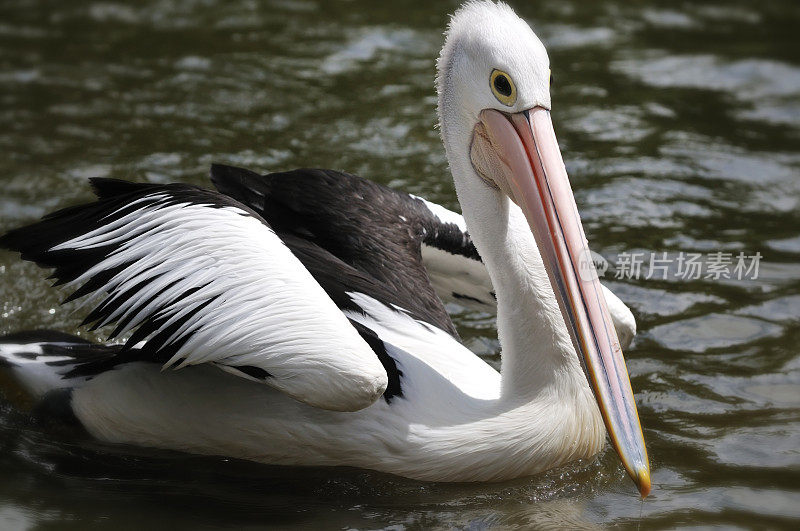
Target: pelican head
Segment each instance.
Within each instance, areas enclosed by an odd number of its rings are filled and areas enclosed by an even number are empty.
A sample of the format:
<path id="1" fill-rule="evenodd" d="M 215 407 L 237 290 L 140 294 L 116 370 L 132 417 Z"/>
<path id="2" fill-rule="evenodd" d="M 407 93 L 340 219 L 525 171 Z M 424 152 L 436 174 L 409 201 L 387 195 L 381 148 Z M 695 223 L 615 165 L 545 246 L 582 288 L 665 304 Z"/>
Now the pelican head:
<path id="1" fill-rule="evenodd" d="M 481 254 L 490 253 L 504 234 L 497 220 L 508 209 L 519 207 L 537 248 L 563 319 L 557 325 L 566 328 L 572 342 L 571 356 L 577 353 L 615 449 L 643 497 L 650 491 L 649 463 L 631 387 L 621 349 L 589 251 L 583 229 L 550 118 L 550 65 L 546 50 L 531 28 L 505 4 L 472 0 L 456 12 L 450 22 L 445 44 L 437 64 L 438 109 L 441 131 L 462 208 L 470 230 Z M 494 234 L 480 225 L 497 226 Z"/>

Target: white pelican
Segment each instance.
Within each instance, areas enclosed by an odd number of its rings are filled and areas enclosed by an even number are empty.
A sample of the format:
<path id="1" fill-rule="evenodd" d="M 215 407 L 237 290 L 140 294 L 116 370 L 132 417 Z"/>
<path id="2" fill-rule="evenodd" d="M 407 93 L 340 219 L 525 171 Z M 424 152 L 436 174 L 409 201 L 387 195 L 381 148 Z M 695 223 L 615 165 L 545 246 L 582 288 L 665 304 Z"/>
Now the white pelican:
<path id="1" fill-rule="evenodd" d="M 481 1 L 467 3 L 452 16 L 437 66 L 438 118 L 463 217 L 420 199 L 347 174 L 326 170 L 302 170 L 265 176 L 217 165 L 211 171 L 218 192 L 182 184 L 162 185 L 95 179 L 96 202 L 63 210 L 2 237 L 1 244 L 54 271 L 53 277 L 74 290 L 68 300 L 86 297 L 92 309 L 84 322 L 116 326 L 111 337 L 134 332 L 124 345 L 98 346 L 59 332 L 29 332 L 3 337 L 0 348 L 5 364 L 30 396 L 47 403 L 59 402 L 92 435 L 103 440 L 288 465 L 348 465 L 432 481 L 494 481 L 525 476 L 599 453 L 608 430 L 613 445 L 643 497 L 650 489 L 649 464 L 628 376 L 606 298 L 611 298 L 621 335 L 632 336 L 634 324 L 629 311 L 588 272 L 579 275 L 588 248 L 550 119 L 549 60 L 544 47 L 527 24 L 505 5 Z M 499 373 L 462 345 L 430 278 L 443 295 L 478 304 L 496 304 L 498 333 L 502 347 L 502 369 Z"/>

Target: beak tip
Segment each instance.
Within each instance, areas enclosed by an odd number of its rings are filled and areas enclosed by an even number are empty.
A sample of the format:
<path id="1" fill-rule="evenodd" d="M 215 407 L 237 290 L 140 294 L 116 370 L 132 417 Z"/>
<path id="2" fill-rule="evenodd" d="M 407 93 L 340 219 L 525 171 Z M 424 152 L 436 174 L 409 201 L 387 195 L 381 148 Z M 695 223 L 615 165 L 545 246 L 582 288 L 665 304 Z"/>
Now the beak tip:
<path id="1" fill-rule="evenodd" d="M 638 470 L 636 481 L 640 494 L 642 499 L 646 498 L 649 494 L 651 490 L 651 486 L 650 473 L 648 468 L 644 467 Z"/>

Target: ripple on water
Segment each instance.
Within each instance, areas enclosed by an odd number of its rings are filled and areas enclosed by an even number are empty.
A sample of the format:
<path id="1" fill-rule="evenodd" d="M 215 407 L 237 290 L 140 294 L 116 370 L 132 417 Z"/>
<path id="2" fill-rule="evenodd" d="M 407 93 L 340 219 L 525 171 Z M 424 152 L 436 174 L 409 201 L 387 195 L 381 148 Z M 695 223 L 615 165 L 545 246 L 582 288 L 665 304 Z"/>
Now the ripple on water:
<path id="1" fill-rule="evenodd" d="M 383 52 L 403 50 L 405 54 L 418 55 L 423 55 L 429 52 L 435 45 L 430 39 L 413 30 L 406 28 L 398 28 L 377 27 L 375 28 L 360 28 L 348 33 L 348 38 L 342 47 L 324 59 L 320 66 L 321 70 L 328 75 L 335 75 L 354 70 L 359 69 L 362 63 L 375 60 Z M 395 54 L 387 54 L 386 60 L 391 63 L 401 58 Z"/>
<path id="2" fill-rule="evenodd" d="M 755 317 L 774 322 L 778 322 L 795 323 L 800 322 L 800 295 L 789 295 L 791 296 L 778 297 L 753 306 L 749 306 L 736 310 L 736 314 Z"/>
<path id="3" fill-rule="evenodd" d="M 108 2 L 95 2 L 89 7 L 88 12 L 89 17 L 95 21 L 102 23 L 114 22 L 119 23 L 134 24 L 142 22 L 143 17 L 141 11 L 131 6 L 120 3 Z"/>
<path id="4" fill-rule="evenodd" d="M 558 50 L 580 48 L 595 46 L 611 46 L 619 35 L 609 27 L 584 27 L 562 24 L 550 24 L 542 27 L 539 36 L 545 44 L 549 50 Z"/>
<path id="5" fill-rule="evenodd" d="M 800 99 L 800 67 L 777 61 L 764 59 L 749 59 L 734 61 L 727 61 L 712 55 L 671 55 L 661 51 L 651 50 L 641 55 L 619 59 L 611 63 L 611 68 L 649 85 L 661 88 L 687 88 L 723 92 L 732 96 L 741 104 L 731 108 L 734 115 L 744 120 L 760 121 L 770 124 L 800 128 Z"/>
<path id="6" fill-rule="evenodd" d="M 703 136 L 674 129 L 664 134 L 664 144 L 658 149 L 661 156 L 690 162 L 695 174 L 705 178 L 717 180 L 729 180 L 753 186 L 773 186 L 778 183 L 797 185 L 797 167 L 800 163 L 800 157 L 794 153 L 761 152 L 754 150 L 749 150 Z"/>
<path id="7" fill-rule="evenodd" d="M 623 176 L 610 181 L 597 179 L 601 186 L 585 188 L 576 192 L 577 201 L 581 206 L 581 216 L 585 223 L 596 223 L 608 226 L 639 227 L 677 228 L 683 226 L 686 219 L 708 217 L 713 213 L 703 202 L 712 196 L 711 190 L 669 178 L 629 177 L 622 171 Z M 614 171 L 614 164 L 603 164 L 606 173 Z M 628 169 L 628 164 L 623 164 L 621 169 Z"/>
<path id="8" fill-rule="evenodd" d="M 726 314 L 714 313 L 702 316 L 657 326 L 651 329 L 647 334 L 660 344 L 672 350 L 690 351 L 699 353 L 711 349 L 719 349 L 737 347 L 763 338 L 780 336 L 783 332 L 783 327 L 756 319 Z"/>
<path id="9" fill-rule="evenodd" d="M 750 59 L 734 61 L 726 61 L 714 55 L 676 55 L 658 50 L 650 50 L 644 53 L 624 52 L 634 56 L 616 60 L 611 63 L 611 69 L 633 77 L 651 86 L 664 87 L 693 88 L 727 92 L 740 99 L 749 101 L 768 97 L 797 96 L 800 85 L 800 68 L 781 62 L 762 59 Z"/>
<path id="10" fill-rule="evenodd" d="M 771 248 L 783 252 L 800 254 L 800 235 L 790 238 L 771 240 L 767 241 L 766 245 Z"/>
<path id="11" fill-rule="evenodd" d="M 559 118 L 559 126 L 597 141 L 610 141 L 624 143 L 637 143 L 654 131 L 642 118 L 643 111 L 640 107 L 632 106 L 620 106 L 604 108 L 578 106 L 574 106 L 563 111 Z"/>
<path id="12" fill-rule="evenodd" d="M 686 13 L 667 9 L 645 9 L 642 13 L 642 18 L 651 25 L 658 27 L 669 28 L 695 28 L 699 26 L 699 22 Z"/>
<path id="13" fill-rule="evenodd" d="M 686 312 L 696 305 L 703 304 L 725 304 L 725 299 L 712 294 L 687 291 L 679 291 L 648 287 L 617 281 L 608 281 L 604 280 L 603 283 L 630 306 L 635 309 L 638 315 L 647 317 L 652 316 L 664 317 L 677 316 Z"/>

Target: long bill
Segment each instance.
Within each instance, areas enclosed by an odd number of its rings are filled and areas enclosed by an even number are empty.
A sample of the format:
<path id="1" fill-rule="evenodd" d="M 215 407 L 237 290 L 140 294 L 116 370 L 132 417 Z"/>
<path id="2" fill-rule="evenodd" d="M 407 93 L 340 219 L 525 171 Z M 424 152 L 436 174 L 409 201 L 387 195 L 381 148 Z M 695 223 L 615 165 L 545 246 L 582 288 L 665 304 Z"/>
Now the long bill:
<path id="1" fill-rule="evenodd" d="M 523 211 L 539 248 L 563 316 L 576 350 L 580 355 L 612 443 L 628 473 L 636 484 L 643 498 L 650 492 L 649 462 L 639 419 L 623 355 L 590 254 L 578 211 L 554 132 L 549 111 L 539 106 L 527 111 L 509 115 L 492 109 L 482 110 L 476 131 L 490 147 L 503 167 L 502 176 L 495 177 L 496 183 Z"/>

